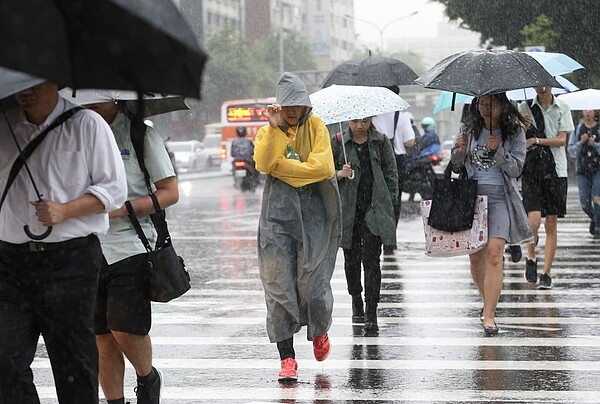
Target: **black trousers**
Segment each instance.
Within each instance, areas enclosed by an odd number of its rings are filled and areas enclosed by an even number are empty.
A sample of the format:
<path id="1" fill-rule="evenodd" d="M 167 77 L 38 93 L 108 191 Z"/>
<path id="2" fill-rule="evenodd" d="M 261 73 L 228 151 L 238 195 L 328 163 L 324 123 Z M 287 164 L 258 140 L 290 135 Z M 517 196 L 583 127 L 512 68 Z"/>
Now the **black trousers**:
<path id="1" fill-rule="evenodd" d="M 93 328 L 93 318 L 102 254 L 98 238 L 92 235 L 83 246 L 49 251 L 30 252 L 18 246 L 0 242 L 0 351 L 1 369 L 12 377 L 6 378 L 0 373 L 0 404 L 38 404 L 39 400 L 33 381 L 31 366 L 41 333 L 51 364 L 59 402 L 63 404 L 98 404 L 98 355 Z"/>
<path id="2" fill-rule="evenodd" d="M 344 249 L 344 267 L 349 295 L 359 295 L 363 290 L 361 283 L 361 263 L 364 270 L 364 281 L 365 301 L 370 302 L 379 302 L 381 284 L 381 271 L 380 264 L 381 244 L 381 239 L 370 232 L 363 216 L 362 218 L 356 218 L 353 229 L 352 246 L 350 249 Z"/>

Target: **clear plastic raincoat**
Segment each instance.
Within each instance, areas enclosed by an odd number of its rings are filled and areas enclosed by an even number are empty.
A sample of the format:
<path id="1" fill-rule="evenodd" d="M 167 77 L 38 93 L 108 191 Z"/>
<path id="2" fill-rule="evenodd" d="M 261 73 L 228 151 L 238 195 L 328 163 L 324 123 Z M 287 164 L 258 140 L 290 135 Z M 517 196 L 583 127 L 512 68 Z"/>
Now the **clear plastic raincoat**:
<path id="1" fill-rule="evenodd" d="M 275 128 L 268 125 L 260 129 L 255 139 L 256 144 L 254 158 L 258 170 L 268 174 L 264 188 L 258 235 L 258 253 L 260 274 L 264 289 L 267 308 L 267 332 L 271 342 L 279 342 L 290 338 L 307 324 L 307 339 L 326 334 L 331 324 L 333 305 L 333 296 L 330 283 L 334 268 L 341 235 L 341 210 L 328 131 L 321 119 L 310 114 L 311 104 L 306 87 L 298 77 L 290 73 L 284 73 L 277 86 L 277 103 L 283 106 L 305 106 L 305 113 L 299 123 L 293 127 L 285 125 Z M 299 156 L 299 160 L 286 157 L 290 145 Z"/>

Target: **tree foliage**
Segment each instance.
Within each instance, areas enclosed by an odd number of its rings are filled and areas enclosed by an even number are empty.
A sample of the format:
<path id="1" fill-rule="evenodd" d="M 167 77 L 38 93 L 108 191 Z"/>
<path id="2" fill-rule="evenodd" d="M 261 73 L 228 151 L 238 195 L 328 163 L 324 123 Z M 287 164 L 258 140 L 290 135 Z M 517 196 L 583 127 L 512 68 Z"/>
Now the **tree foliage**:
<path id="1" fill-rule="evenodd" d="M 253 41 L 244 40 L 237 32 L 230 30 L 223 30 L 213 35 L 207 42 L 205 47 L 210 59 L 206 66 L 203 82 L 202 102 L 206 109 L 207 120 L 211 122 L 219 121 L 220 108 L 223 101 L 231 99 L 258 98 L 274 96 L 276 84 L 279 77 L 279 38 L 277 33 L 270 33 L 261 39 Z M 310 51 L 309 44 L 296 36 L 284 35 L 284 70 L 289 71 L 311 70 L 315 68 L 314 57 Z"/>
<path id="2" fill-rule="evenodd" d="M 600 41 L 600 31 L 597 24 L 600 13 L 600 1 L 594 0 L 495 0 L 491 1 L 471 0 L 433 0 L 446 5 L 446 13 L 451 20 L 459 21 L 463 27 L 481 34 L 481 43 L 491 46 L 505 46 L 509 49 L 520 48 L 529 45 L 544 45 L 547 51 L 566 53 L 587 68 L 568 77 L 582 88 L 600 86 L 600 67 L 597 62 L 598 48 Z M 533 43 L 534 40 L 543 42 Z"/>

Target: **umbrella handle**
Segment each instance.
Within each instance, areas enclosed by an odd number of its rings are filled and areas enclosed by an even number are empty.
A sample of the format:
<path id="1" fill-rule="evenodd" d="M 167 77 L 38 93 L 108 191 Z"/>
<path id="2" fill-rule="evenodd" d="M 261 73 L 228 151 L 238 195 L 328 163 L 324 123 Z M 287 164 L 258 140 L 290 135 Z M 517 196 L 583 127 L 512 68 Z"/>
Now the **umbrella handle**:
<path id="1" fill-rule="evenodd" d="M 355 172 L 354 170 L 350 170 L 352 171 L 350 176 L 348 178 L 351 180 L 355 178 Z"/>
<path id="2" fill-rule="evenodd" d="M 45 232 L 39 235 L 34 234 L 29 230 L 29 226 L 24 224 L 23 229 L 27 236 L 33 240 L 42 240 L 48 237 L 52 231 L 53 227 L 51 226 L 48 227 Z"/>

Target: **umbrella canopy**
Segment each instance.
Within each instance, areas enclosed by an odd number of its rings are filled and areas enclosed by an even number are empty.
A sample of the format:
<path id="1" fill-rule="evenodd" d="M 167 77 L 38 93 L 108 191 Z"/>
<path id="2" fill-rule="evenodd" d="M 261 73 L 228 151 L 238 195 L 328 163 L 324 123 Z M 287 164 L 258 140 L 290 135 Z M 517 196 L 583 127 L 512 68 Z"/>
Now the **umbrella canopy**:
<path id="1" fill-rule="evenodd" d="M 65 98 L 70 101 L 80 105 L 84 105 L 116 101 L 125 101 L 126 106 L 129 111 L 133 112 L 137 111 L 137 107 L 138 93 L 132 91 L 114 90 L 89 89 L 83 90 L 76 90 L 75 94 L 71 88 L 64 88 L 59 93 Z M 144 118 L 180 110 L 186 110 L 190 108 L 185 102 L 184 98 L 179 96 L 163 96 L 151 93 L 146 93 L 143 97 L 143 110 L 142 115 Z"/>
<path id="2" fill-rule="evenodd" d="M 532 57 L 542 65 L 551 75 L 556 76 L 566 74 L 584 68 L 580 63 L 568 56 L 562 53 L 542 52 L 523 52 Z"/>
<path id="3" fill-rule="evenodd" d="M 475 96 L 479 96 L 540 85 L 555 87 L 562 87 L 535 59 L 525 53 L 509 50 L 478 50 L 461 52 L 450 56 L 441 61 L 424 74 L 414 81 L 426 88 L 443 90 Z"/>
<path id="4" fill-rule="evenodd" d="M 600 90 L 596 89 L 586 89 L 584 90 L 578 91 L 567 94 L 560 95 L 559 98 L 564 101 L 568 104 L 571 110 L 600 110 Z"/>
<path id="5" fill-rule="evenodd" d="M 318 116 L 328 125 L 333 123 L 369 117 L 392 111 L 403 111 L 410 107 L 408 103 L 392 91 L 383 87 L 354 86 L 344 85 L 332 85 L 309 95 L 313 108 L 313 113 Z"/>
<path id="6" fill-rule="evenodd" d="M 334 84 L 341 85 L 376 86 L 388 87 L 406 85 L 411 84 L 418 76 L 409 66 L 397 59 L 379 56 L 369 56 L 367 57 L 350 60 L 342 63 L 333 68 L 322 83 L 323 88 L 330 86 Z"/>
<path id="7" fill-rule="evenodd" d="M 524 89 L 513 90 L 506 92 L 508 98 L 512 100 L 520 100 L 533 99 L 536 95 L 534 88 L 529 87 Z M 433 114 L 435 114 L 451 107 L 452 103 L 452 92 L 442 91 L 433 110 Z M 552 93 L 556 95 L 579 90 L 577 86 L 562 76 L 555 76 L 556 79 L 564 88 L 552 88 Z M 470 103 L 473 97 L 468 95 L 458 93 L 456 95 L 455 104 L 464 102 L 466 103 Z"/>
<path id="8" fill-rule="evenodd" d="M 24 73 L 1 67 L 0 68 L 0 100 L 8 97 L 28 88 L 35 86 L 44 82 L 45 80 L 41 78 L 32 76 Z"/>
<path id="9" fill-rule="evenodd" d="M 0 65 L 77 88 L 109 88 L 180 95 L 200 98 L 201 76 L 206 58 L 189 27 L 171 0 L 100 0 L 96 1 L 80 0 L 1 0 L 0 5 Z"/>

